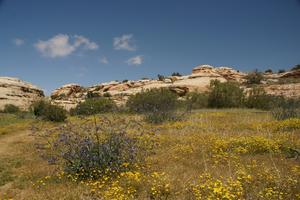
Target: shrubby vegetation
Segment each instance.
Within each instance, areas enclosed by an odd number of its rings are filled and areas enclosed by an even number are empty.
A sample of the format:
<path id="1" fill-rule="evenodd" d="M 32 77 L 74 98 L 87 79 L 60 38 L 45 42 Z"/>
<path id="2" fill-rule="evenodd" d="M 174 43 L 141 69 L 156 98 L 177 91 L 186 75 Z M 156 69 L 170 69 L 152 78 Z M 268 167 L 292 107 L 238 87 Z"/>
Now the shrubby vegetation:
<path id="1" fill-rule="evenodd" d="M 245 101 L 245 106 L 248 108 L 253 108 L 257 109 L 268 110 L 272 108 L 274 103 L 275 103 L 274 101 L 276 98 L 266 93 L 263 88 L 257 87 L 253 87 L 249 92 L 249 94 Z"/>
<path id="2" fill-rule="evenodd" d="M 192 92 L 188 93 L 186 98 L 185 105 L 187 110 L 189 111 L 195 109 L 209 108 L 208 107 L 208 93 L 207 93 Z"/>
<path id="3" fill-rule="evenodd" d="M 274 103 L 274 106 L 272 110 L 272 114 L 275 119 L 282 120 L 292 118 L 300 118 L 300 99 L 286 99 L 282 97 L 278 100 L 278 101 Z"/>
<path id="4" fill-rule="evenodd" d="M 62 122 L 66 120 L 67 118 L 67 114 L 66 110 L 59 106 L 55 105 L 53 105 L 49 102 L 42 100 L 40 101 L 38 101 L 32 104 L 31 109 L 34 115 L 42 119 L 57 122 Z"/>
<path id="5" fill-rule="evenodd" d="M 3 111 L 2 112 L 6 113 L 15 114 L 20 112 L 20 108 L 12 104 L 6 104 L 4 107 Z"/>
<path id="6" fill-rule="evenodd" d="M 243 89 L 240 88 L 238 83 L 232 82 L 227 82 L 221 83 L 221 82 L 217 80 L 212 80 L 210 86 L 211 91 L 209 92 L 208 101 L 208 106 L 214 108 L 227 108 L 238 107 L 242 107 L 244 99 L 244 96 Z"/>
<path id="7" fill-rule="evenodd" d="M 116 110 L 116 105 L 114 101 L 108 98 L 89 98 L 91 99 L 86 99 L 85 101 L 78 104 L 75 108 L 70 110 L 70 114 L 73 115 L 91 115 L 108 112 L 112 112 L 112 111 Z"/>
<path id="8" fill-rule="evenodd" d="M 157 76 L 159 81 L 164 81 L 165 77 L 164 75 L 158 74 Z"/>
<path id="9" fill-rule="evenodd" d="M 146 90 L 131 96 L 129 98 L 126 104 L 130 111 L 144 114 L 146 118 L 149 122 L 158 123 L 176 118 L 175 114 L 176 108 L 178 104 L 177 95 L 168 89 L 164 88 L 158 88 L 160 89 L 155 88 L 155 89 Z"/>
<path id="10" fill-rule="evenodd" d="M 42 138 L 37 146 L 41 152 L 43 157 L 47 159 L 50 164 L 55 164 L 64 169 L 64 172 L 79 180 L 96 180 L 104 176 L 110 175 L 115 176 L 122 172 L 127 171 L 133 168 L 144 159 L 145 155 L 150 151 L 151 146 L 140 146 L 145 144 L 151 140 L 143 140 L 141 144 L 140 136 L 143 133 L 141 129 L 133 134 L 129 135 L 127 131 L 141 126 L 138 122 L 128 121 L 114 116 L 112 119 L 99 117 L 94 116 L 93 120 L 86 118 L 83 124 L 78 123 L 68 123 L 63 126 L 47 130 L 40 130 L 37 126 L 34 132 Z"/>
<path id="11" fill-rule="evenodd" d="M 262 73 L 257 70 L 255 70 L 255 71 L 248 74 L 245 78 L 247 82 L 247 84 L 260 84 L 263 79 L 263 77 Z"/>
<path id="12" fill-rule="evenodd" d="M 273 70 L 272 69 L 269 69 L 265 70 L 265 73 L 273 73 Z"/>
<path id="13" fill-rule="evenodd" d="M 170 75 L 173 76 L 183 76 L 178 72 L 174 72 Z"/>
<path id="14" fill-rule="evenodd" d="M 300 70 L 300 64 L 295 65 L 291 70 L 293 71 L 296 70 Z"/>

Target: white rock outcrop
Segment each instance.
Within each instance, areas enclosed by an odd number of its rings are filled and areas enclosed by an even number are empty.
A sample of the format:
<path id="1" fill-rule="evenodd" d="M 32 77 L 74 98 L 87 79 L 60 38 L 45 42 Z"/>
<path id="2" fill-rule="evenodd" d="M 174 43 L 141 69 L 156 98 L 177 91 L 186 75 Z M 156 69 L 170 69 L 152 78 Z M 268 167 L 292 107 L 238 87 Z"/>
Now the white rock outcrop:
<path id="1" fill-rule="evenodd" d="M 3 109 L 6 104 L 12 104 L 17 106 L 21 109 L 23 110 L 27 110 L 32 103 L 44 97 L 44 95 L 43 91 L 36 86 L 18 79 L 17 78 L 7 77 L 0 77 L 0 109 Z"/>

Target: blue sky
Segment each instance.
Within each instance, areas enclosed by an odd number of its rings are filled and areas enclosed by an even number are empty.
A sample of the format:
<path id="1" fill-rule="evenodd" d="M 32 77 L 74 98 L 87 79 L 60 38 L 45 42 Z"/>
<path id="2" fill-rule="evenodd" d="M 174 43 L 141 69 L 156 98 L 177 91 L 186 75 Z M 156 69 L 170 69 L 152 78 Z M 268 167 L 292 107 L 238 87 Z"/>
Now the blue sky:
<path id="1" fill-rule="evenodd" d="M 61 85 L 74 82 L 83 85 L 89 85 L 112 80 L 137 79 L 144 77 L 154 77 L 158 74 L 168 75 L 173 72 L 179 72 L 183 74 L 189 74 L 194 66 L 201 64 L 210 64 L 216 66 L 230 66 L 243 71 L 250 71 L 257 68 L 263 70 L 269 68 L 276 69 L 287 69 L 300 63 L 300 0 L 150 0 L 80 0 L 0 0 L 0 76 L 10 76 L 17 77 L 35 84 L 46 90 L 47 94 Z"/>

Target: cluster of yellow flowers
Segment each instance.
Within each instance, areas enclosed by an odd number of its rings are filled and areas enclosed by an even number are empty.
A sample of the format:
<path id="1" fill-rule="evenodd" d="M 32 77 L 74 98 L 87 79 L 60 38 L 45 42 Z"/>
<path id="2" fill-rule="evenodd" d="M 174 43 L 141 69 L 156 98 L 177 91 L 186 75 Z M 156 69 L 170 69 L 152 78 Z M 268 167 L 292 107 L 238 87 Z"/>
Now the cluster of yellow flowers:
<path id="1" fill-rule="evenodd" d="M 288 119 L 280 121 L 275 121 L 269 122 L 265 124 L 265 127 L 267 127 L 275 131 L 284 131 L 295 130 L 300 129 L 300 119 L 298 118 L 292 118 Z"/>
<path id="2" fill-rule="evenodd" d="M 210 174 L 204 174 L 199 176 L 199 179 L 197 184 L 191 184 L 189 188 L 186 189 L 192 194 L 192 198 L 196 200 L 206 199 L 209 200 L 227 200 L 242 199 L 243 193 L 243 189 L 242 184 L 239 180 L 235 180 L 231 178 L 230 178 L 225 182 L 219 179 L 213 178 L 212 178 Z"/>
<path id="3" fill-rule="evenodd" d="M 229 138 L 225 140 L 221 138 L 218 138 L 213 142 L 212 147 L 212 152 L 216 153 L 217 154 L 223 154 L 223 152 L 228 152 L 241 154 L 250 153 L 254 153 L 252 154 L 258 153 L 279 152 L 280 150 L 280 145 L 279 141 L 272 140 L 262 136 L 240 136 L 242 137 L 237 137 Z"/>

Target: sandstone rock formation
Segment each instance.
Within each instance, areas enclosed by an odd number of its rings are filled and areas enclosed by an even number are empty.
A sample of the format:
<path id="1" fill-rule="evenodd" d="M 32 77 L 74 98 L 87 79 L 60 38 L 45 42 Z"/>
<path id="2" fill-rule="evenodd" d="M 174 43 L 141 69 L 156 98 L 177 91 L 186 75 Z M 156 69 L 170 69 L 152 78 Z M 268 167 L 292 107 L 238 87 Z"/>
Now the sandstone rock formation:
<path id="1" fill-rule="evenodd" d="M 102 83 L 89 87 L 84 88 L 76 84 L 69 84 L 55 90 L 51 95 L 52 103 L 63 106 L 68 110 L 76 106 L 79 102 L 83 101 L 88 97 L 110 96 L 118 105 L 124 104 L 130 95 L 135 94 L 144 90 L 154 88 L 168 88 L 172 91 L 176 93 L 180 96 L 183 96 L 190 91 L 195 91 L 202 92 L 207 91 L 211 80 L 217 79 L 223 82 L 230 80 L 233 80 L 241 82 L 245 74 L 239 72 L 231 68 L 227 67 L 223 67 L 215 68 L 209 65 L 201 65 L 194 68 L 191 75 L 185 76 L 177 76 L 165 77 L 165 79 L 161 81 L 159 80 L 149 80 L 151 79 L 142 80 L 119 82 L 114 81 L 106 83 Z"/>
<path id="2" fill-rule="evenodd" d="M 69 84 L 55 90 L 51 95 L 52 103 L 63 106 L 68 110 L 76 106 L 80 102 L 84 101 L 87 98 L 92 97 L 109 96 L 120 106 L 126 102 L 130 95 L 135 94 L 144 90 L 154 88 L 167 88 L 176 93 L 181 97 L 192 91 L 203 92 L 209 90 L 210 81 L 216 79 L 222 82 L 231 81 L 236 81 L 241 83 L 245 82 L 245 77 L 247 74 L 240 72 L 229 67 L 215 67 L 208 65 L 200 65 L 192 69 L 192 75 L 180 76 L 174 76 L 166 77 L 162 80 L 155 80 L 145 79 L 133 81 L 129 80 L 129 81 L 120 82 L 114 81 L 106 83 L 102 83 L 89 87 L 82 87 L 76 84 Z M 283 95 L 289 97 L 300 97 L 300 84 L 287 84 L 281 85 L 277 83 L 280 79 L 291 78 L 299 78 L 300 71 L 298 70 L 277 74 L 264 74 L 266 81 L 262 85 L 268 94 L 277 95 Z M 272 83 L 272 85 L 266 83 Z"/>
<path id="3" fill-rule="evenodd" d="M 276 84 L 263 87 L 267 94 L 279 96 L 292 97 L 292 98 L 299 97 L 300 97 L 300 83 L 296 83 L 292 84 Z"/>
<path id="4" fill-rule="evenodd" d="M 29 106 L 35 101 L 45 96 L 42 90 L 35 86 L 29 83 L 23 81 L 16 78 L 6 77 L 0 77 L 0 109 L 3 109 L 6 104 L 11 104 L 15 105 L 24 110 L 28 109 Z"/>

